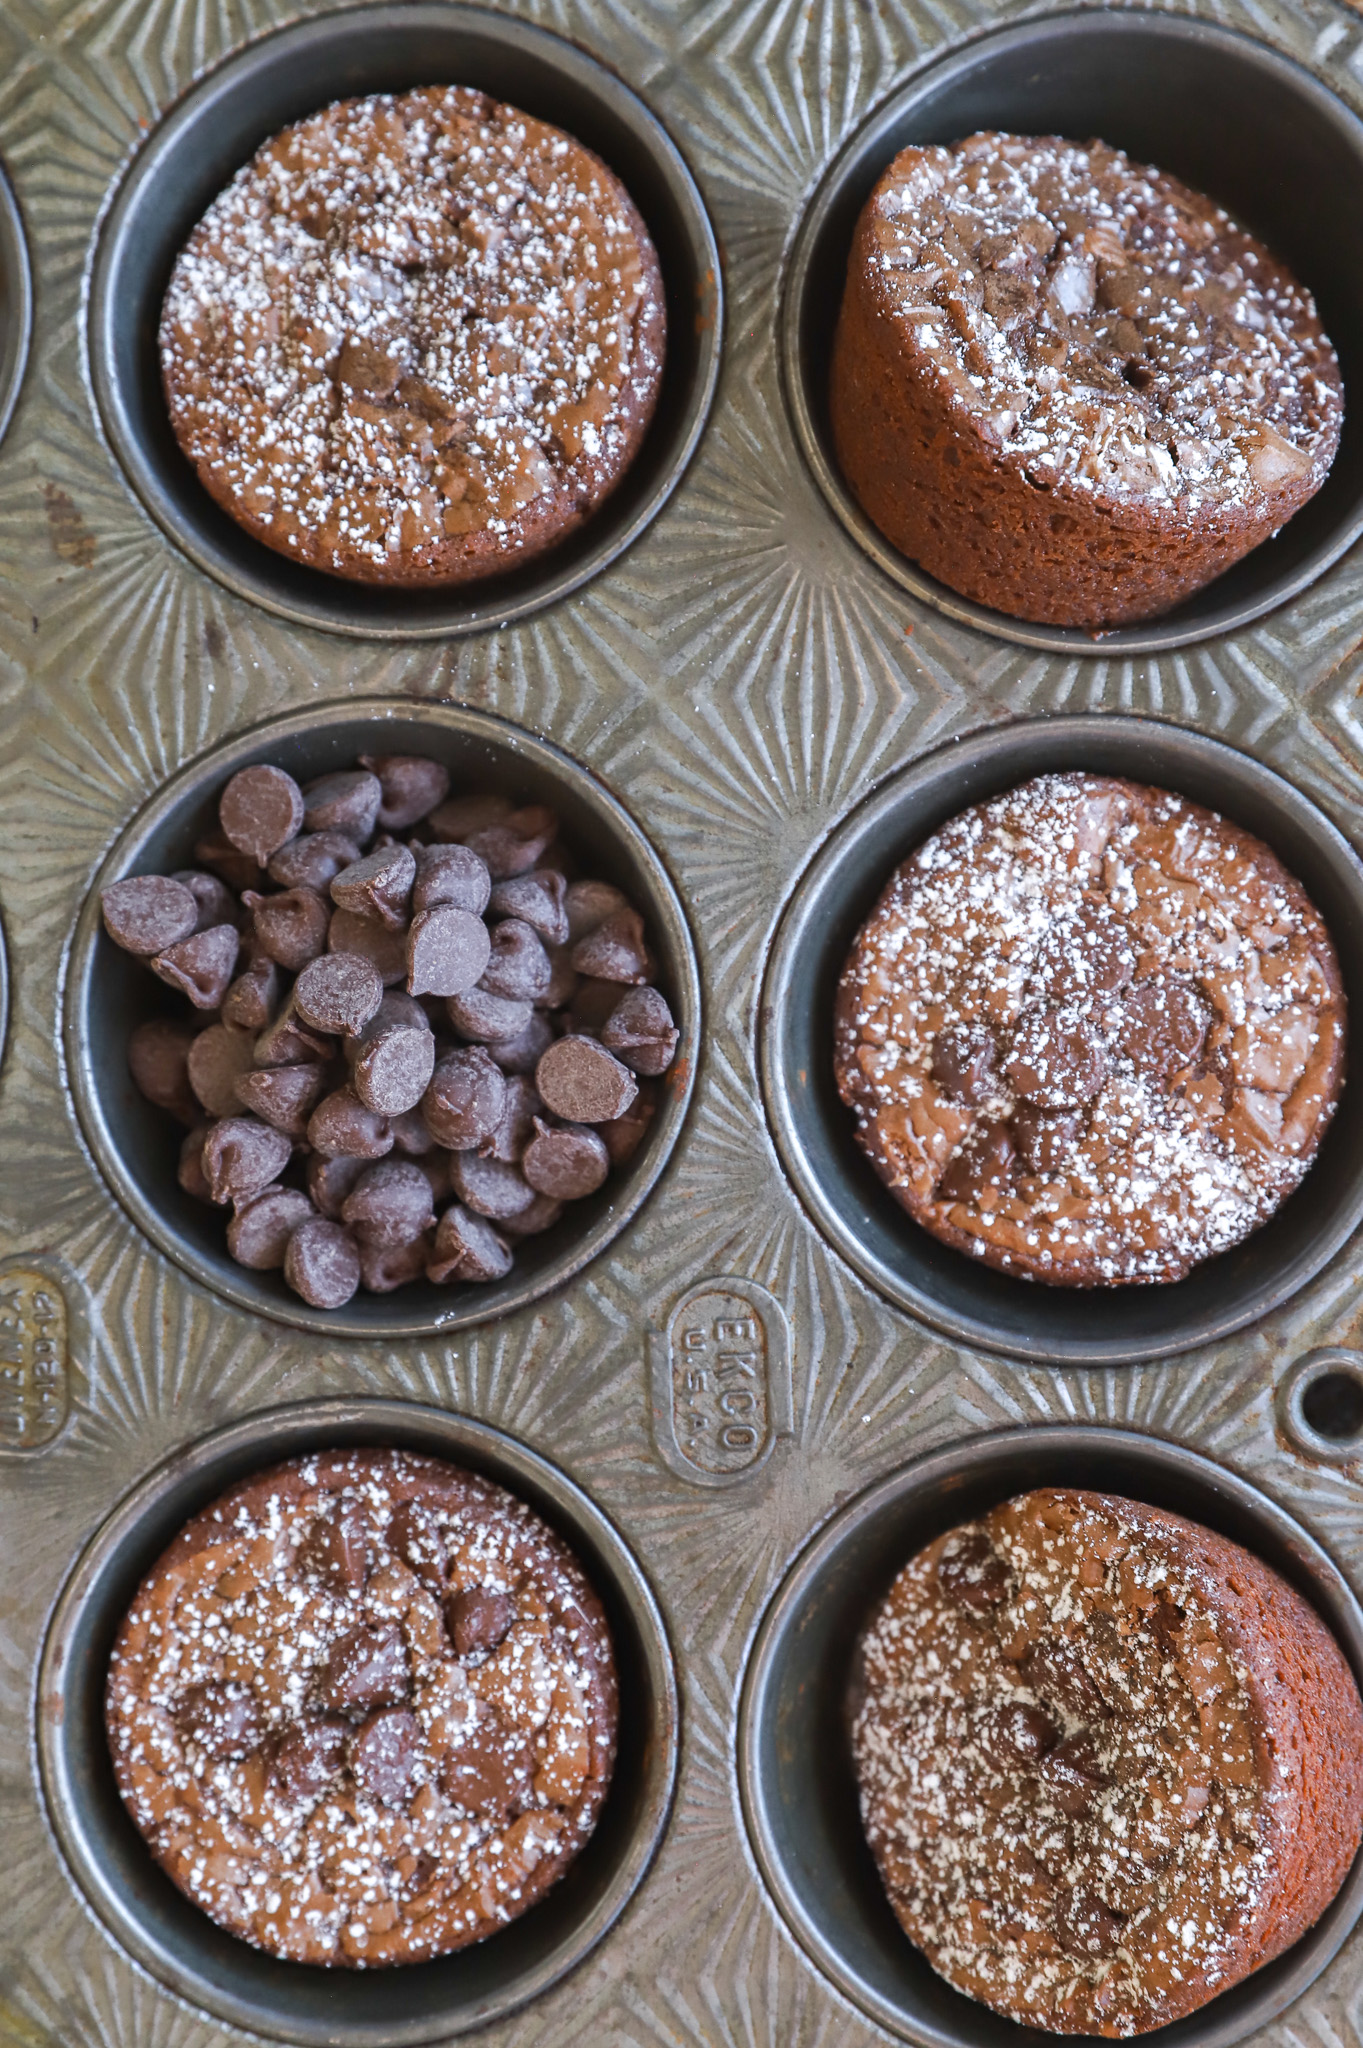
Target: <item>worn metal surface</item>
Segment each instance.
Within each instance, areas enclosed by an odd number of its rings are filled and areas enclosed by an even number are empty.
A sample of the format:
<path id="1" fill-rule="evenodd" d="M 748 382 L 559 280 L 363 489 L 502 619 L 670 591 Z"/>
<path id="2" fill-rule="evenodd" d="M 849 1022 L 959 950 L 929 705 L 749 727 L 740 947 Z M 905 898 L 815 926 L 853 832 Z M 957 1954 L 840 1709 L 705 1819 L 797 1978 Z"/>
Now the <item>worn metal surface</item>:
<path id="1" fill-rule="evenodd" d="M 726 255 L 729 312 L 718 402 L 694 464 L 656 523 L 623 558 L 569 599 L 508 630 L 441 644 L 355 642 L 277 621 L 191 568 L 140 509 L 95 427 L 82 358 L 82 288 L 96 219 L 125 156 L 190 79 L 244 38 L 301 11 L 269 0 L 11 0 L 0 15 L 0 152 L 18 191 L 35 257 L 38 319 L 29 375 L 0 455 L 0 897 L 14 986 L 0 1092 L 0 1270 L 59 1274 L 68 1306 L 64 1429 L 41 1447 L 0 1451 L 0 1840 L 0 2040 L 19 2048 L 219 2048 L 241 2039 L 146 1979 L 84 1911 L 42 1815 L 32 1742 L 32 1672 L 52 1604 L 81 1542 L 154 1460 L 215 1426 L 289 1397 L 378 1394 L 453 1406 L 508 1430 L 561 1465 L 617 1522 L 651 1578 L 682 1663 L 684 1748 L 677 1810 L 655 1866 L 620 1923 L 581 1969 L 484 2037 L 503 2048 L 606 2042 L 644 2048 L 863 2048 L 886 2037 L 843 2001 L 786 1936 L 747 1847 L 732 1764 L 737 1695 L 755 1626 L 793 1555 L 842 1498 L 920 1450 L 1000 1423 L 1078 1416 L 1168 1435 L 1224 1461 L 1295 1512 L 1355 1578 L 1363 1578 L 1363 1494 L 1351 1467 L 1309 1462 L 1277 1434 L 1274 1389 L 1296 1358 L 1363 1344 L 1363 1263 L 1349 1246 L 1304 1291 L 1252 1330 L 1166 1363 L 1106 1369 L 1028 1365 L 951 1346 L 882 1301 L 824 1244 L 783 1179 L 757 1104 L 755 1000 L 779 907 L 822 836 L 886 772 L 953 734 L 1024 711 L 1117 709 L 1155 713 L 1229 738 L 1298 783 L 1356 842 L 1363 840 L 1363 565 L 1357 549 L 1293 604 L 1232 637 L 1152 657 L 1044 656 L 950 622 L 885 580 L 843 531 L 806 471 L 782 405 L 774 343 L 781 265 L 804 200 L 859 120 L 922 60 L 1018 8 L 957 0 L 534 0 L 517 9 L 606 58 L 659 114 L 698 176 Z M 670 865 L 700 943 L 708 1033 L 694 1105 L 667 1175 L 631 1228 L 561 1293 L 454 1341 L 327 1342 L 226 1306 L 160 1257 L 127 1219 L 81 1145 L 57 1048 L 65 949 L 90 880 L 115 835 L 165 776 L 196 752 L 275 710 L 376 691 L 484 705 L 553 738 L 622 794 Z M 790 1369 L 789 1396 L 769 1390 L 763 1443 L 721 1475 L 717 1417 L 694 1426 L 667 1345 L 730 1346 L 721 1329 L 752 1319 L 764 1333 L 738 1354 Z M 1286 50 L 1363 107 L 1363 18 L 1337 0 L 1199 0 L 1201 10 Z M 1274 2044 L 1347 2042 L 1363 2028 L 1363 1940 L 1356 1934 L 1312 1988 L 1257 2038 Z"/>

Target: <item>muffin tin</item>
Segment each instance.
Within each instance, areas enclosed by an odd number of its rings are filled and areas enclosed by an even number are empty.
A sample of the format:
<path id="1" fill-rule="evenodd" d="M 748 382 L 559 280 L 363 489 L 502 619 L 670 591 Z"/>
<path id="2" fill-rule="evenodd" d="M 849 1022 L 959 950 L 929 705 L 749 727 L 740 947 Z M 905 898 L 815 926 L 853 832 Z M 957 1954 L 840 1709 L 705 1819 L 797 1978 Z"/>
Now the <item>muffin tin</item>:
<path id="1" fill-rule="evenodd" d="M 4 436 L 17 403 L 27 362 L 33 319 L 33 299 L 31 271 L 22 217 L 11 183 L 0 168 L 0 440 Z"/>
<path id="2" fill-rule="evenodd" d="M 818 336 L 837 306 L 837 215 L 915 105 L 974 125 L 1012 108 L 1127 108 L 1117 141 L 1152 152 L 1193 76 L 1198 119 L 1164 156 L 1189 176 L 1199 129 L 1247 172 L 1275 162 L 1313 194 L 1285 223 L 1340 343 L 1355 351 L 1363 20 L 1341 0 L 1195 0 L 1191 11 L 1013 15 L 1001 0 L 847 9 L 840 0 L 521 0 L 499 11 L 416 0 L 379 9 L 258 0 L 252 42 L 188 0 L 0 27 L 13 78 L 43 66 L 44 92 L 0 99 L 0 154 L 17 178 L 40 271 L 40 360 L 0 456 L 0 704 L 6 730 L 0 899 L 13 983 L 0 1093 L 0 1534 L 10 1566 L 0 1638 L 0 1815 L 7 1851 L 0 2032 L 32 2048 L 233 2048 L 254 2038 L 404 2044 L 474 2033 L 497 2048 L 628 2042 L 631 2048 L 858 2048 L 1011 2034 L 925 1977 L 865 1880 L 833 1721 L 839 1645 L 914 1532 L 1039 1476 L 1124 1484 L 1242 1534 L 1321 1601 L 1353 1656 L 1363 1555 L 1363 1300 L 1356 1117 L 1349 1100 L 1300 1195 L 1193 1299 L 1119 1292 L 1070 1325 L 1039 1288 L 963 1295 L 905 1254 L 914 1226 L 879 1212 L 829 1101 L 816 1021 L 839 946 L 914 833 L 1005 780 L 1065 761 L 1167 779 L 1261 832 L 1311 884 L 1358 974 L 1363 560 L 1356 545 L 1357 439 L 1317 527 L 1289 530 L 1181 621 L 1103 640 L 1044 640 L 941 598 L 847 530 L 817 453 Z M 156 983 L 98 942 L 94 889 L 179 844 L 232 766 L 265 756 L 316 768 L 375 744 L 375 729 L 512 789 L 551 797 L 582 844 L 622 860 L 652 924 L 690 1059 L 633 1168 L 494 1290 L 390 1297 L 320 1316 L 225 1259 L 217 1228 L 171 1195 L 167 1133 L 125 1088 L 120 1048 Z M 306 1442 L 367 1439 L 440 1447 L 526 1490 L 582 1551 L 612 1606 L 634 1708 L 609 1817 L 581 1863 L 520 1927 L 426 1975 L 299 1976 L 215 1935 L 159 1878 L 113 1800 L 97 1729 L 103 1648 L 137 1572 L 177 1522 L 228 1477 Z M 633 479 L 570 548 L 515 578 L 415 603 L 305 575 L 220 523 L 175 455 L 156 396 L 154 312 L 179 234 L 265 132 L 328 96 L 446 78 L 484 85 L 583 135 L 626 178 L 657 239 L 671 295 L 670 394 Z M 1346 2035 L 1363 1986 L 1357 1907 L 1358 1870 L 1336 1909 L 1289 1959 L 1177 2030 L 1182 2044 Z M 867 1248 L 892 1223 L 906 1266 Z"/>

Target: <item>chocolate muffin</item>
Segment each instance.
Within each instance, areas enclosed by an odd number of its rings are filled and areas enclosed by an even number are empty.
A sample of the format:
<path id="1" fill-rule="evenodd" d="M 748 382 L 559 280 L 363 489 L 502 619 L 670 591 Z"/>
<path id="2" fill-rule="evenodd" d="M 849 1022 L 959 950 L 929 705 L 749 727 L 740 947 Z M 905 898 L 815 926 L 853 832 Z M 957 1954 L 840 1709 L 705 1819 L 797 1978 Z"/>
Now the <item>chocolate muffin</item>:
<path id="1" fill-rule="evenodd" d="M 535 1514 L 499 1486 L 442 1462 L 402 1452 L 363 1449 L 302 1457 L 241 1482 L 188 1523 L 145 1578 L 114 1644 L 105 1711 L 118 1787 L 137 1827 L 170 1877 L 218 1926 L 288 1961 L 362 1968 L 419 1961 L 480 1941 L 531 1907 L 560 1877 L 593 1830 L 611 1778 L 618 1697 L 605 1615 L 575 1559 Z"/>
<path id="2" fill-rule="evenodd" d="M 1241 1547 L 1172 1513 L 1102 1494 L 1048 1488 L 1018 1498 L 932 1542 L 900 1572 L 861 1640 L 853 1704 L 853 1749 L 866 1832 L 897 1918 L 934 1968 L 959 1991 L 1030 2027 L 1114 2037 L 1143 2033 L 1192 2012 L 1290 1947 L 1320 1916 L 1342 1885 L 1363 1834 L 1363 1707 L 1354 1677 L 1327 1628 L 1288 1583 Z"/>
<path id="3" fill-rule="evenodd" d="M 620 183 L 591 151 L 558 129 L 464 87 L 437 87 L 336 103 L 272 137 L 210 207 L 175 264 L 159 329 L 164 388 L 176 437 L 209 494 L 247 531 L 289 558 L 352 581 L 410 586 L 446 585 L 508 569 L 548 549 L 592 514 L 633 461 L 653 412 L 664 362 L 665 312 L 657 257 L 640 216 Z"/>
<path id="4" fill-rule="evenodd" d="M 1262 245 L 1202 194 L 1100 142 L 981 133 L 956 144 L 905 148 L 883 173 L 857 224 L 833 354 L 830 403 L 836 453 L 854 495 L 888 540 L 953 591 L 1026 621 L 1103 629 L 1165 613 L 1277 531 L 1322 485 L 1338 447 L 1343 409 L 1340 370 L 1310 295 Z"/>
<path id="5" fill-rule="evenodd" d="M 1084 772 L 1039 777 L 951 819 L 894 873 L 852 948 L 838 991 L 834 1053 L 838 1092 L 855 1113 L 858 1141 L 897 1200 L 935 1237 L 1005 1272 L 1056 1285 L 1091 1287 L 1176 1280 L 1261 1225 L 1303 1178 L 1333 1113 L 1344 1079 L 1346 1006 L 1335 948 L 1317 910 L 1267 846 L 1231 822 L 1171 792 Z"/>

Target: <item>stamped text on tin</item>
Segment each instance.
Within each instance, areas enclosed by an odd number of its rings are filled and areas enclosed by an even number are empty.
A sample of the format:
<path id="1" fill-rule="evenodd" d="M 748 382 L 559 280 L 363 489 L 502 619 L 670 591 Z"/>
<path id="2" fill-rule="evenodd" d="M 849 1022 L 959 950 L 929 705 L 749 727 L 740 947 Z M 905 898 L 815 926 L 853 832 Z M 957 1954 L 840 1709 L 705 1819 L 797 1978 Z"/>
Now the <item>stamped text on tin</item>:
<path id="1" fill-rule="evenodd" d="M 766 1289 L 741 1278 L 716 1278 L 699 1283 L 676 1301 L 663 1332 L 650 1332 L 650 1367 L 655 1441 L 666 1463 L 680 1475 L 702 1485 L 722 1485 L 744 1478 L 766 1462 L 778 1437 L 790 1432 L 791 1391 L 788 1323 L 780 1305 Z"/>
<path id="2" fill-rule="evenodd" d="M 68 1314 L 63 1291 L 47 1273 L 19 1264 L 0 1269 L 0 1448 L 26 1450 L 40 1447 L 55 1438 L 65 1421 L 68 1402 Z"/>

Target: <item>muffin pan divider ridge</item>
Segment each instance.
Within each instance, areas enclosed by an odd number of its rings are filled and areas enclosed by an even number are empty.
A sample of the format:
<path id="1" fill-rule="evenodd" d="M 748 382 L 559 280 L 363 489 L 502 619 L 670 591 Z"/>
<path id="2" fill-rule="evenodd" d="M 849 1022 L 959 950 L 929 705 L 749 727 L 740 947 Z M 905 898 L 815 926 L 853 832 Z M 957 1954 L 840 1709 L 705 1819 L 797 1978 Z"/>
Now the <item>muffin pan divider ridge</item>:
<path id="1" fill-rule="evenodd" d="M 1038 635 L 945 601 L 858 533 L 819 454 L 819 336 L 836 310 L 846 206 L 911 116 L 1130 122 L 1112 141 L 1148 148 L 1194 104 L 1210 147 L 1240 124 L 1219 197 L 1279 219 L 1363 389 L 1363 15 L 1346 0 L 1192 0 L 1188 8 L 1015 9 L 1003 0 L 707 0 L 402 0 L 388 8 L 260 0 L 244 13 L 164 0 L 121 11 L 39 1 L 0 20 L 0 162 L 24 241 L 0 211 L 0 614 L 0 910 L 9 1019 L 0 1031 L 0 1774 L 0 2048 L 242 2048 L 259 2038 L 376 2048 L 468 2038 L 500 2048 L 841 2048 L 1007 2042 L 1018 2030 L 962 2003 L 902 1946 L 861 1845 L 838 1752 L 838 1659 L 898 1547 L 1038 1479 L 1143 1489 L 1250 1543 L 1304 1588 L 1363 1667 L 1363 1200 L 1352 1071 L 1335 1132 L 1299 1196 L 1192 1301 L 1115 1295 L 1073 1314 L 956 1261 L 881 1259 L 882 1203 L 828 1117 L 818 1018 L 832 955 L 920 828 L 1026 772 L 1083 764 L 1185 787 L 1260 832 L 1319 894 L 1354 981 L 1363 971 L 1363 557 L 1357 420 L 1315 524 L 1287 531 L 1187 617 L 1105 640 Z M 304 773 L 374 750 L 380 727 L 471 778 L 558 804 L 598 870 L 618 858 L 648 919 L 685 1054 L 647 1147 L 576 1228 L 518 1263 L 504 1292 L 310 1313 L 236 1268 L 176 1205 L 168 1166 L 120 1071 L 133 980 L 96 940 L 96 883 L 172 853 L 234 765 L 290 748 Z M 439 1447 L 520 1487 L 583 1553 L 618 1630 L 629 1717 L 616 1789 L 584 1860 L 515 1931 L 411 1978 L 289 1972 L 212 1935 L 140 1854 L 98 1746 L 102 1659 L 120 1600 L 165 1534 L 225 1478 L 325 1437 Z M 630 485 L 568 548 L 518 577 L 415 604 L 306 575 L 216 521 L 157 417 L 154 317 L 173 249 L 212 193 L 270 130 L 334 93 L 442 82 L 481 84 L 582 135 L 625 178 L 659 243 L 674 341 L 667 394 Z M 1283 1962 L 1175 2030 L 1187 2048 L 1350 2038 L 1363 1996 L 1362 1867 L 1323 1921 Z"/>

